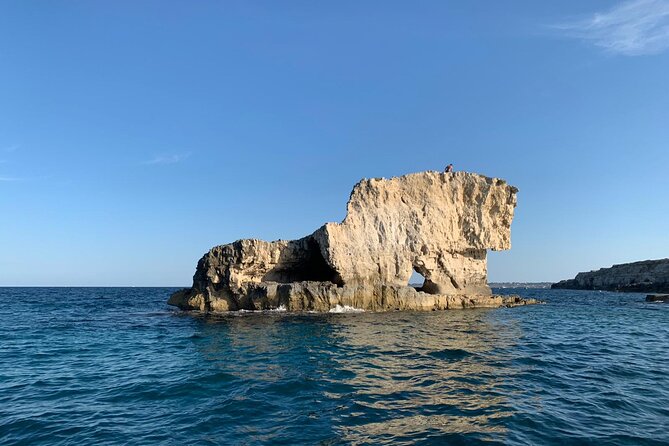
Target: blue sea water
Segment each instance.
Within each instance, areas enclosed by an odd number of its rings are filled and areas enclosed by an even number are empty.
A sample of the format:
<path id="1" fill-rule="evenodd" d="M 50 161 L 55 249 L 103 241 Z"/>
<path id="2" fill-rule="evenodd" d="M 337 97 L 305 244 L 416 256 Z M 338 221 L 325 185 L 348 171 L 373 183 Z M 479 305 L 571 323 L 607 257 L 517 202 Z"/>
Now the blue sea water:
<path id="1" fill-rule="evenodd" d="M 545 300 L 548 304 L 507 309 L 421 312 L 319 314 L 264 313 L 211 316 L 185 314 L 165 306 L 170 288 L 0 288 L 0 445 L 250 444 L 394 444 L 473 445 L 477 444 L 536 445 L 567 444 L 608 445 L 669 444 L 669 304 L 646 304 L 640 294 L 533 289 L 496 290 Z"/>

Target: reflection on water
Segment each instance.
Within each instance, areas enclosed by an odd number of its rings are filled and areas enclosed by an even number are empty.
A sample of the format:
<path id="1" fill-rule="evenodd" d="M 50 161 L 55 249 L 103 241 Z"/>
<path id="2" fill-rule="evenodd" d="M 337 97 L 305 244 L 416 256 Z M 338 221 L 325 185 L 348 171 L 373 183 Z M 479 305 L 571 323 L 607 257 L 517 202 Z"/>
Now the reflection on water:
<path id="1" fill-rule="evenodd" d="M 502 440 L 505 430 L 504 421 L 513 415 L 515 409 L 509 402 L 507 394 L 520 391 L 508 383 L 519 370 L 507 366 L 512 358 L 508 353 L 521 335 L 520 326 L 512 323 L 503 326 L 501 321 L 489 317 L 490 311 L 474 311 L 459 312 L 316 315 L 279 315 L 273 314 L 213 317 L 204 318 L 198 336 L 198 348 L 204 358 L 245 383 L 247 395 L 252 399 L 263 391 L 296 404 L 283 410 L 303 411 L 303 416 L 319 418 L 337 440 L 358 443 L 368 440 L 370 435 L 391 440 L 431 437 L 442 439 L 457 433 L 474 433 L 481 440 Z M 306 389 L 310 398 L 303 402 L 292 400 L 291 395 L 304 394 Z"/>
<path id="2" fill-rule="evenodd" d="M 350 371 L 353 375 L 345 381 L 356 388 L 351 400 L 364 411 L 350 414 L 340 426 L 346 440 L 354 442 L 365 441 L 369 434 L 394 438 L 410 438 L 414 435 L 422 436 L 426 431 L 433 435 L 466 432 L 488 433 L 504 431 L 504 427 L 494 423 L 494 418 L 502 418 L 512 411 L 505 403 L 505 398 L 497 389 L 502 380 L 482 358 L 504 341 L 495 333 L 494 326 L 485 319 L 485 312 L 471 312 L 466 314 L 434 313 L 405 315 L 392 314 L 380 321 L 375 317 L 345 319 L 338 324 L 342 342 L 340 346 L 346 353 L 338 356 L 335 360 L 339 369 Z"/>

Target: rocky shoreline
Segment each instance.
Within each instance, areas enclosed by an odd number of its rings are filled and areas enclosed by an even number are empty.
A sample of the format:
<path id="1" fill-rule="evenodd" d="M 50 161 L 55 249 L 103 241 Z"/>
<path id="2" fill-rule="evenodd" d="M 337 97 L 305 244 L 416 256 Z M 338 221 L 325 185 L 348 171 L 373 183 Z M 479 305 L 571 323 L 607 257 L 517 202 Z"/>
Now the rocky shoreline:
<path id="1" fill-rule="evenodd" d="M 669 259 L 661 259 L 657 260 L 650 260 L 614 265 L 609 268 L 604 268 L 594 271 L 578 273 L 574 279 L 564 280 L 551 285 L 552 289 L 602 290 L 608 291 L 654 293 L 669 293 Z"/>
<path id="2" fill-rule="evenodd" d="M 290 311 L 326 311 L 343 306 L 372 311 L 411 310 L 438 310 L 472 308 L 490 308 L 526 305 L 537 301 L 516 296 L 493 296 L 487 282 L 487 250 L 510 249 L 510 228 L 514 213 L 517 189 L 500 179 L 462 172 L 452 173 L 423 172 L 387 179 L 365 179 L 356 184 L 349 199 L 346 218 L 340 223 L 327 223 L 312 234 L 297 240 L 268 242 L 252 238 L 214 247 L 199 260 L 191 287 L 173 294 L 167 302 L 184 310 L 215 312 L 285 308 Z M 409 286 L 409 280 L 414 270 L 425 278 L 418 288 Z"/>

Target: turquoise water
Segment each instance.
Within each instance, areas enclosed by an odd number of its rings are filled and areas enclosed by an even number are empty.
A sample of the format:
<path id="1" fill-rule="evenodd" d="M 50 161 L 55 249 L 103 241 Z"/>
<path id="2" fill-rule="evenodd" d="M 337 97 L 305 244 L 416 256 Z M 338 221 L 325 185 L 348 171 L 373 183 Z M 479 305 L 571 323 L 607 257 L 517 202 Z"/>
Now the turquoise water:
<path id="1" fill-rule="evenodd" d="M 545 305 L 509 309 L 416 313 L 296 314 L 276 313 L 208 317 L 185 315 L 166 306 L 169 288 L 0 288 L 0 445 L 249 444 L 436 444 L 541 444 L 669 444 L 669 304 L 646 304 L 642 295 L 560 290 L 496 290 L 547 300 Z"/>

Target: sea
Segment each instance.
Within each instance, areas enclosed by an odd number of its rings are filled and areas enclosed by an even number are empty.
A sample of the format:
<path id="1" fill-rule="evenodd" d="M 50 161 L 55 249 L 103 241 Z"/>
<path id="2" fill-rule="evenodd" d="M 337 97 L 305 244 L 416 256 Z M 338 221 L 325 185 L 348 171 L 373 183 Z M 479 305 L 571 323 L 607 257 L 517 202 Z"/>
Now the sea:
<path id="1" fill-rule="evenodd" d="M 501 287 L 493 291 L 544 300 L 544 305 L 480 310 L 381 313 L 346 311 L 324 314 L 274 312 L 209 315 L 185 313 L 165 305 L 172 288 L 0 288 L 0 445 L 562 445 L 669 445 L 669 304 L 645 302 L 642 294 Z"/>

